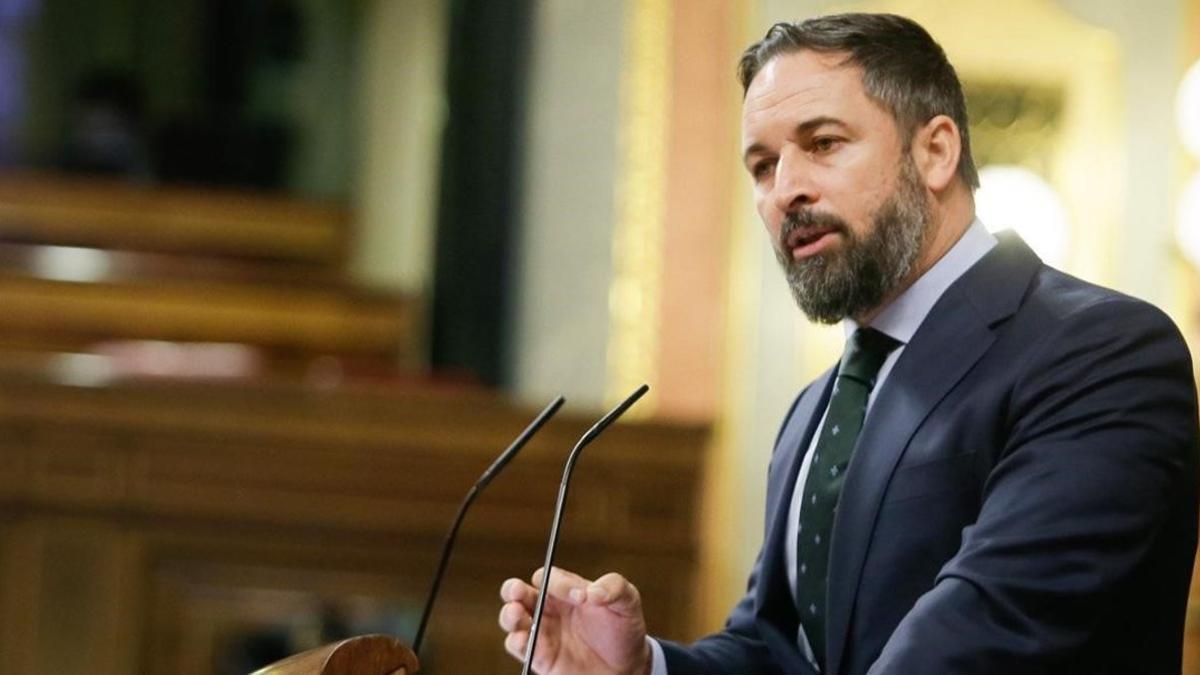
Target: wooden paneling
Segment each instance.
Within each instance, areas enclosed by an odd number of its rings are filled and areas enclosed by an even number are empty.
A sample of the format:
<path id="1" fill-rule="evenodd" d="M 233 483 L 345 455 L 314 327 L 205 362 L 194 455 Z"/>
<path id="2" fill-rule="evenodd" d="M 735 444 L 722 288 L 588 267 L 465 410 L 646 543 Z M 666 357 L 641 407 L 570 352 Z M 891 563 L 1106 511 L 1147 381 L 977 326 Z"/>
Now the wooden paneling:
<path id="1" fill-rule="evenodd" d="M 37 527 L 32 525 L 23 517 L 7 515 L 0 519 L 0 584 L 0 673 L 33 673 L 36 661 L 34 655 L 37 632 L 36 627 L 39 615 L 39 592 L 41 569 L 39 562 L 40 540 Z"/>
<path id="2" fill-rule="evenodd" d="M 50 675 L 86 657 L 98 673 L 222 673 L 235 666 L 219 661 L 240 635 L 284 626 L 319 643 L 319 626 L 296 625 L 328 609 L 350 616 L 401 616 L 400 637 L 410 640 L 446 527 L 467 487 L 533 415 L 486 393 L 471 390 L 313 389 L 278 383 L 195 384 L 145 381 L 80 388 L 50 381 L 40 371 L 0 372 L 0 573 L 5 581 L 0 597 L 0 652 L 6 675 Z M 586 452 L 578 468 L 560 551 L 560 562 L 591 576 L 618 569 L 638 582 L 647 598 L 650 627 L 658 634 L 686 638 L 696 557 L 695 488 L 706 434 L 703 428 L 640 423 L 618 425 Z M 539 565 L 565 453 L 592 420 L 568 415 L 553 421 L 481 498 L 465 528 L 428 636 L 423 673 L 495 672 L 511 666 L 496 626 L 498 584 L 508 576 L 526 576 Z M 67 638 L 87 656 L 52 653 Z"/>

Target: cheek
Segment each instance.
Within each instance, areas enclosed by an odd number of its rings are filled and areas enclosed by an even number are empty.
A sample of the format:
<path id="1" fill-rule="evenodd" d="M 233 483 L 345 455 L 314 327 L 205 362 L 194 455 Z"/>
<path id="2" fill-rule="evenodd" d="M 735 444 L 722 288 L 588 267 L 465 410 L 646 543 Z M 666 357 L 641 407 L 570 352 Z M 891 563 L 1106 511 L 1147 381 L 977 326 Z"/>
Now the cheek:
<path id="1" fill-rule="evenodd" d="M 779 211 L 772 207 L 768 202 L 760 200 L 756 205 L 756 209 L 765 228 L 773 243 L 777 240 L 781 227 L 782 215 Z"/>
<path id="2" fill-rule="evenodd" d="M 890 179 L 886 173 L 870 172 L 829 191 L 828 198 L 831 210 L 842 218 L 857 234 L 861 235 L 870 228 L 872 219 L 886 200 L 891 188 Z"/>

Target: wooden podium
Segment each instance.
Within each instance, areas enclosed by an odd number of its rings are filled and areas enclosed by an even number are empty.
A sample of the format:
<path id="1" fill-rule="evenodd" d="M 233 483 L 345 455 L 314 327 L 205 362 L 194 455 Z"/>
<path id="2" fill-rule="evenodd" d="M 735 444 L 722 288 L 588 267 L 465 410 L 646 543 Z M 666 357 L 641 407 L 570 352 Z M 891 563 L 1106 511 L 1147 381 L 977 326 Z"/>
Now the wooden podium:
<path id="1" fill-rule="evenodd" d="M 419 669 L 417 656 L 398 639 L 383 635 L 364 635 L 332 643 L 295 655 L 254 672 L 252 675 L 414 675 Z"/>

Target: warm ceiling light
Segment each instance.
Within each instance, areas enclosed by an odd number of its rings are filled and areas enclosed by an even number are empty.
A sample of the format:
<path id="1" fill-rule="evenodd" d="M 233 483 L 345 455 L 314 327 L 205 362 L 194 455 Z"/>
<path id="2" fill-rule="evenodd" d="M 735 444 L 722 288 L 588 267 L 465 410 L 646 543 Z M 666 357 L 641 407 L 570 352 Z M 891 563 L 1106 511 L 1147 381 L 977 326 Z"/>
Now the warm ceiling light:
<path id="1" fill-rule="evenodd" d="M 1200 174 L 1196 174 L 1190 180 L 1184 189 L 1179 204 L 1176 228 L 1176 239 L 1183 254 L 1194 267 L 1200 270 Z"/>
<path id="2" fill-rule="evenodd" d="M 981 185 L 975 196 L 977 214 L 990 231 L 994 232 L 1005 229 L 1012 229 L 1048 264 L 1062 266 L 1066 259 L 1069 236 L 1069 221 L 1066 210 L 1054 189 L 1036 173 L 1019 166 L 993 165 L 982 168 L 979 173 Z"/>
<path id="3" fill-rule="evenodd" d="M 1200 159 L 1200 61 L 1196 61 L 1186 72 L 1178 88 L 1176 100 L 1176 114 L 1179 133 L 1184 145 L 1193 157 Z"/>

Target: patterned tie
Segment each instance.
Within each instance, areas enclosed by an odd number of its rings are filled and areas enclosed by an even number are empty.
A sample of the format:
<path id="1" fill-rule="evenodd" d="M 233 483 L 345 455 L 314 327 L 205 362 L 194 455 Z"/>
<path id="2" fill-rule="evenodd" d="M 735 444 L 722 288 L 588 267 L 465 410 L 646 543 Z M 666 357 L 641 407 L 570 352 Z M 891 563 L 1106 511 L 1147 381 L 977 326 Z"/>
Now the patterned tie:
<path id="1" fill-rule="evenodd" d="M 832 526 L 845 474 L 864 420 L 868 399 L 879 371 L 888 354 L 901 343 L 875 329 L 859 328 L 847 343 L 819 439 L 816 443 L 802 497 L 798 531 L 796 600 L 802 626 L 820 668 L 825 666 L 826 597 Z"/>

